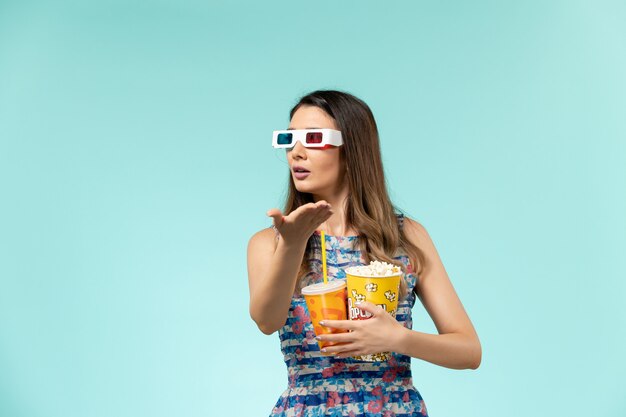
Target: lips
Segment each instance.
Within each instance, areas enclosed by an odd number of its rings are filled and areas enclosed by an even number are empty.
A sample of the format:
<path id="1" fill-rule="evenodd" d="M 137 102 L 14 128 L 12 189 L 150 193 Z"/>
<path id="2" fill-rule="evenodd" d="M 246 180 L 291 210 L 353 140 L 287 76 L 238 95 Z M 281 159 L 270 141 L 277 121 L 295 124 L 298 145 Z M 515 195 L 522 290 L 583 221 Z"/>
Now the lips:
<path id="1" fill-rule="evenodd" d="M 294 172 L 294 177 L 299 180 L 302 180 L 306 178 L 310 175 L 310 172 Z"/>
<path id="2" fill-rule="evenodd" d="M 293 175 L 296 179 L 301 180 L 302 180 L 309 176 L 311 173 L 310 171 L 302 166 L 297 165 L 293 165 L 292 168 Z"/>

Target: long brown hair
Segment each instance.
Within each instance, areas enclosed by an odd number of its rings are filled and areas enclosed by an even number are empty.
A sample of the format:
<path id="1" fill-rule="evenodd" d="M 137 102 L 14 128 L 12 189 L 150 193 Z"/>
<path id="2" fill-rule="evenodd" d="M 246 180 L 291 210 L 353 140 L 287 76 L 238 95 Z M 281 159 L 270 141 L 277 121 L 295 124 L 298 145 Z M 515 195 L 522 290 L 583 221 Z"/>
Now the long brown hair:
<path id="1" fill-rule="evenodd" d="M 344 144 L 340 148 L 340 157 L 346 164 L 347 168 L 346 174 L 349 191 L 346 207 L 346 229 L 353 229 L 359 232 L 359 238 L 354 240 L 363 255 L 366 264 L 373 260 L 383 261 L 401 266 L 405 274 L 407 268 L 398 260 L 393 259 L 399 250 L 409 257 L 413 271 L 418 274 L 423 270 L 424 256 L 422 251 L 408 240 L 404 232 L 399 226 L 395 211 L 402 212 L 390 202 L 385 180 L 377 126 L 369 106 L 358 98 L 348 93 L 334 90 L 317 90 L 302 97 L 289 113 L 290 121 L 299 106 L 316 106 L 333 118 L 342 135 Z M 292 176 L 289 174 L 289 187 L 284 210 L 287 215 L 302 205 L 314 201 L 311 193 L 302 193 L 296 189 Z M 309 262 L 312 255 L 314 239 L 320 237 L 314 234 L 309 238 L 298 276 L 298 290 L 302 278 L 309 269 Z M 400 296 L 404 297 L 407 292 L 406 284 L 401 280 Z"/>

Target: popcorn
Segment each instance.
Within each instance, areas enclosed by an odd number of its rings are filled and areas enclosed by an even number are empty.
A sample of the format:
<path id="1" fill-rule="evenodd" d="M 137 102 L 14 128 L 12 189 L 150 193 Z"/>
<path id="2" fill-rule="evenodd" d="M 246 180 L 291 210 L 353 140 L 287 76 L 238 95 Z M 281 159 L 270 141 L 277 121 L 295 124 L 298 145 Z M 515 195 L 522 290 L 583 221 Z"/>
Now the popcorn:
<path id="1" fill-rule="evenodd" d="M 351 267 L 346 269 L 346 272 L 357 276 L 380 277 L 396 275 L 401 272 L 401 267 L 385 262 L 373 261 L 368 265 Z"/>

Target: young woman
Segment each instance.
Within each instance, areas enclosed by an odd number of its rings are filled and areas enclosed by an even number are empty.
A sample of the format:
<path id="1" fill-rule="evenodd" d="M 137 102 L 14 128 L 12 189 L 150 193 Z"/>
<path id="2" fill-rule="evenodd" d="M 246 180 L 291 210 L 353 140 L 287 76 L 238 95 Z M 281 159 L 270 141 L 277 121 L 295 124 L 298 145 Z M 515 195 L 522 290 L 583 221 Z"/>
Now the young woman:
<path id="1" fill-rule="evenodd" d="M 332 129 L 336 140 L 316 148 L 294 132 L 294 141 L 283 140 L 290 168 L 288 197 L 283 212 L 276 208 L 269 210 L 273 225 L 256 233 L 248 243 L 248 271 L 250 294 L 250 314 L 262 332 L 268 335 L 278 331 L 288 373 L 288 386 L 271 412 L 271 416 L 427 416 L 425 403 L 412 381 L 410 363 L 411 356 L 452 369 L 477 369 L 481 361 L 481 345 L 473 326 L 449 279 L 435 247 L 426 230 L 420 223 L 403 215 L 393 206 L 386 189 L 377 128 L 372 112 L 363 101 L 345 92 L 326 90 L 313 92 L 301 98 L 290 113 L 289 130 Z M 400 265 L 403 271 L 400 297 L 395 319 L 382 308 L 369 303 L 359 303 L 359 309 L 374 314 L 369 320 L 325 320 L 324 326 L 351 331 L 321 336 L 320 340 L 340 343 L 325 349 L 327 354 L 322 357 L 301 290 L 305 286 L 322 280 L 320 231 L 326 234 L 327 272 L 329 281 L 345 278 L 345 268 L 377 260 Z M 412 330 L 411 309 L 418 297 L 437 327 L 438 334 L 428 334 Z M 389 361 L 365 362 L 351 356 L 392 351 Z"/>

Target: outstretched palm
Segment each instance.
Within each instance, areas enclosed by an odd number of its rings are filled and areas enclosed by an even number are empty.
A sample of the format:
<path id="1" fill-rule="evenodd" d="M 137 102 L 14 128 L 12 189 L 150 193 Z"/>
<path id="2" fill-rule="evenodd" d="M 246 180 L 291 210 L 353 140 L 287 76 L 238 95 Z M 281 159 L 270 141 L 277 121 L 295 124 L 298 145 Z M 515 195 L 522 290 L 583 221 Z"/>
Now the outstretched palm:
<path id="1" fill-rule="evenodd" d="M 267 215 L 273 218 L 274 225 L 286 243 L 294 243 L 306 241 L 319 225 L 329 218 L 333 213 L 331 206 L 325 200 L 321 200 L 316 203 L 308 203 L 301 206 L 284 217 L 280 209 L 274 208 L 268 211 Z"/>

